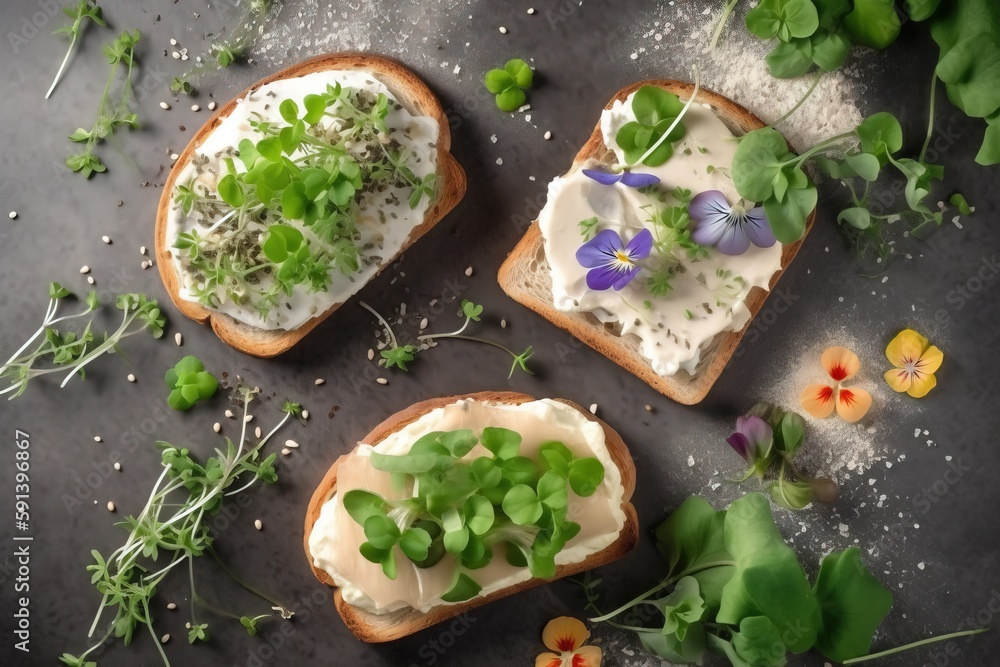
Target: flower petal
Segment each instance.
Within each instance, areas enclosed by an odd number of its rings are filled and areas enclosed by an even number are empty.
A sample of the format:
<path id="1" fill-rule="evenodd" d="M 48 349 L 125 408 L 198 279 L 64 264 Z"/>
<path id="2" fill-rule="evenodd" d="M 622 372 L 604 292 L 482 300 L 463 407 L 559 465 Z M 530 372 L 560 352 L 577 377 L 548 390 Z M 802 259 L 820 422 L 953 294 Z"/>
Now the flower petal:
<path id="1" fill-rule="evenodd" d="M 799 399 L 802 407 L 811 415 L 818 418 L 825 418 L 831 415 L 835 407 L 834 396 L 834 388 L 828 385 L 822 384 L 814 384 L 807 387 L 801 394 Z"/>
<path id="2" fill-rule="evenodd" d="M 717 249 L 723 254 L 731 256 L 741 255 L 750 247 L 750 238 L 747 233 L 745 225 L 741 223 L 739 218 L 731 217 L 727 221 L 725 230 L 722 237 L 716 245 Z"/>
<path id="3" fill-rule="evenodd" d="M 915 366 L 916 370 L 921 373 L 933 374 L 939 369 L 943 361 L 943 352 L 937 347 L 932 345 L 923 352 Z"/>
<path id="4" fill-rule="evenodd" d="M 562 616 L 549 621 L 543 630 L 542 639 L 545 646 L 552 651 L 567 652 L 576 651 L 589 638 L 590 634 L 583 622 L 578 619 L 571 617 Z"/>
<path id="5" fill-rule="evenodd" d="M 749 456 L 751 445 L 750 441 L 745 434 L 738 432 L 733 432 L 727 439 L 727 443 L 744 459 L 750 462 Z"/>
<path id="6" fill-rule="evenodd" d="M 731 212 L 731 206 L 723 192 L 716 190 L 711 190 L 700 193 L 693 197 L 688 207 L 688 212 L 693 221 L 698 222 L 712 218 L 719 215 L 726 216 Z"/>
<path id="7" fill-rule="evenodd" d="M 535 667 L 563 667 L 563 661 L 560 656 L 549 652 L 545 652 L 538 655 L 535 662 Z"/>
<path id="8" fill-rule="evenodd" d="M 937 385 L 936 378 L 933 373 L 916 373 L 913 377 L 911 385 L 907 390 L 908 395 L 914 398 L 923 398 L 932 389 Z"/>
<path id="9" fill-rule="evenodd" d="M 771 247 L 776 243 L 776 239 L 770 226 L 763 208 L 757 207 L 746 212 L 747 223 L 745 225 L 745 231 L 754 245 L 763 248 L 767 248 Z"/>
<path id="10" fill-rule="evenodd" d="M 581 246 L 576 253 L 577 260 L 584 268 L 593 268 L 610 264 L 616 259 L 616 253 L 624 248 L 619 234 L 610 228 L 601 231 L 591 240 Z"/>
<path id="11" fill-rule="evenodd" d="M 773 431 L 770 425 L 758 416 L 752 415 L 748 415 L 737 418 L 737 431 L 745 435 L 751 444 L 758 448 L 762 452 L 769 450 L 773 442 Z"/>
<path id="12" fill-rule="evenodd" d="M 835 346 L 827 349 L 823 354 L 821 358 L 821 362 L 824 368 L 831 378 L 836 382 L 841 382 L 854 376 L 860 368 L 860 361 L 855 353 L 844 347 Z"/>
<path id="13" fill-rule="evenodd" d="M 588 169 L 583 169 L 582 173 L 586 176 L 604 185 L 612 185 L 622 180 L 623 174 L 618 174 L 610 173 L 598 170 Z"/>
<path id="14" fill-rule="evenodd" d="M 586 282 L 589 289 L 596 291 L 605 291 L 620 284 L 621 280 L 628 275 L 628 271 L 617 267 L 618 266 L 601 266 L 590 270 L 586 276 Z M 630 275 L 623 285 L 631 279 Z M 616 291 L 622 288 L 616 287 Z"/>
<path id="15" fill-rule="evenodd" d="M 620 175 L 620 182 L 627 187 L 636 188 L 646 187 L 658 184 L 662 181 L 660 178 L 652 174 L 645 173 L 625 172 Z"/>
<path id="16" fill-rule="evenodd" d="M 596 646 L 587 645 L 579 648 L 573 656 L 572 663 L 572 667 L 600 667 L 603 655 L 601 649 Z"/>
<path id="17" fill-rule="evenodd" d="M 639 267 L 632 267 L 624 270 L 620 270 L 620 277 L 616 279 L 612 286 L 615 291 L 619 291 L 622 289 L 632 281 L 636 273 L 640 270 Z"/>
<path id="18" fill-rule="evenodd" d="M 884 375 L 884 378 L 888 385 L 896 392 L 905 392 L 910 388 L 912 381 L 912 374 L 904 369 L 898 368 L 887 371 Z"/>
<path id="19" fill-rule="evenodd" d="M 836 408 L 838 413 L 845 421 L 852 422 L 856 422 L 863 418 L 870 408 L 872 403 L 872 397 L 867 391 L 857 388 L 840 388 L 836 395 Z"/>
<path id="20" fill-rule="evenodd" d="M 633 261 L 644 259 L 649 255 L 653 245 L 653 235 L 649 229 L 644 228 L 629 241 L 625 249 L 627 256 Z"/>
<path id="21" fill-rule="evenodd" d="M 889 344 L 886 349 L 886 355 L 891 364 L 899 369 L 909 363 L 917 361 L 928 347 L 929 343 L 928 339 L 912 329 L 905 329 L 898 334 Z"/>

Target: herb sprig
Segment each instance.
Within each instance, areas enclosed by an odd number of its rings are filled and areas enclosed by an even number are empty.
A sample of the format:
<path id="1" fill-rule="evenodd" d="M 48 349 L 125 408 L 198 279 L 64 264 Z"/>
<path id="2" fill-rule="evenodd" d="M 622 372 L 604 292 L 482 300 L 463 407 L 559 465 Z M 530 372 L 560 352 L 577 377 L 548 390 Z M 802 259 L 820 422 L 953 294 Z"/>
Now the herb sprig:
<path id="1" fill-rule="evenodd" d="M 379 352 L 379 365 L 389 369 L 394 367 L 404 371 L 408 371 L 407 364 L 415 360 L 415 355 L 435 345 L 433 341 L 443 339 L 455 339 L 475 342 L 491 346 L 506 352 L 513 359 L 508 378 L 512 377 L 518 368 L 529 374 L 534 374 L 527 365 L 533 353 L 533 346 L 529 346 L 519 354 L 500 343 L 489 339 L 463 334 L 471 322 L 479 322 L 483 313 L 483 306 L 464 299 L 460 306 L 459 316 L 465 318 L 462 324 L 456 331 L 445 333 L 432 333 L 418 336 L 416 340 L 424 345 L 401 344 L 387 320 L 368 304 L 361 302 L 361 306 L 373 314 L 385 331 L 387 339 L 385 346 Z"/>
<path id="2" fill-rule="evenodd" d="M 108 79 L 100 99 L 97 118 L 90 130 L 79 128 L 68 137 L 71 141 L 85 145 L 83 152 L 72 155 L 66 159 L 66 165 L 73 171 L 79 173 L 85 178 L 89 178 L 95 173 L 102 173 L 106 171 L 106 164 L 93 152 L 95 147 L 122 127 L 134 128 L 138 127 L 138 116 L 130 110 L 129 104 L 133 93 L 132 76 L 133 70 L 136 64 L 135 51 L 140 38 L 140 31 L 122 31 L 113 42 L 104 46 L 104 53 L 111 67 Z M 126 69 L 123 88 L 120 98 L 112 103 L 110 96 L 111 88 L 122 65 Z"/>
<path id="3" fill-rule="evenodd" d="M 526 95 L 524 91 L 531 88 L 533 81 L 533 72 L 528 64 L 521 59 L 513 59 L 506 62 L 503 68 L 497 68 L 489 70 L 484 77 L 484 83 L 489 92 L 494 94 L 497 107 L 501 110 L 510 112 L 515 111 L 525 103 Z"/>
<path id="4" fill-rule="evenodd" d="M 483 589 L 470 573 L 490 564 L 495 546 L 503 543 L 508 564 L 528 568 L 535 578 L 552 578 L 555 574 L 555 557 L 580 530 L 580 525 L 568 519 L 569 490 L 579 497 L 592 496 L 604 479 L 604 466 L 594 457 L 577 457 L 562 443 L 554 440 L 541 445 L 537 462 L 521 454 L 522 435 L 506 428 L 486 427 L 478 436 L 468 429 L 429 433 L 416 441 L 405 456 L 371 453 L 371 466 L 413 485 L 415 497 L 393 501 L 366 490 L 350 490 L 343 495 L 344 508 L 364 530 L 366 541 L 358 549 L 364 558 L 380 565 L 386 577 L 393 580 L 398 576 L 397 549 L 420 569 L 434 566 L 449 553 L 455 563 L 453 583 L 441 598 L 446 602 L 460 602 L 476 596 Z M 467 457 L 479 443 L 491 454 L 487 456 Z"/>
<path id="5" fill-rule="evenodd" d="M 85 299 L 85 308 L 78 313 L 57 317 L 58 308 L 63 299 L 72 296 L 71 292 L 54 281 L 49 288 L 49 303 L 41 326 L 0 368 L 0 378 L 9 384 L 0 391 L 0 395 L 10 394 L 8 401 L 24 393 L 32 379 L 52 373 L 67 373 L 59 387 L 64 387 L 78 373 L 83 380 L 85 367 L 104 354 L 120 351 L 121 341 L 148 329 L 155 339 L 162 336 L 166 320 L 157 303 L 142 294 L 121 294 L 116 299 L 116 306 L 123 314 L 121 323 L 116 330 L 95 338 L 92 319 L 88 320 L 83 332 L 60 332 L 55 325 L 75 319 L 83 318 L 97 310 L 100 306 L 96 291 L 90 291 Z M 25 352 L 40 339 L 39 343 L 29 352 Z"/>
<path id="6" fill-rule="evenodd" d="M 188 640 L 191 644 L 208 639 L 208 624 L 197 616 L 196 609 L 200 606 L 239 621 L 253 636 L 262 620 L 275 617 L 290 618 L 292 613 L 286 606 L 252 588 L 247 588 L 270 603 L 276 613 L 254 616 L 238 616 L 205 601 L 194 589 L 193 560 L 207 553 L 216 558 L 213 548 L 215 537 L 205 521 L 220 510 L 225 500 L 261 482 L 269 485 L 276 481 L 275 453 L 264 457 L 262 451 L 272 436 L 293 416 L 302 412 L 299 404 L 287 403 L 283 406 L 284 418 L 254 445 L 247 441 L 247 420 L 248 408 L 258 390 L 239 386 L 237 390 L 243 405 L 242 429 L 238 445 L 227 437 L 225 446 L 203 464 L 198 463 L 188 449 L 158 441 L 163 468 L 142 511 L 118 524 L 129 531 L 125 543 L 106 558 L 96 549 L 91 552 L 94 562 L 86 568 L 92 574 L 91 581 L 102 596 L 101 603 L 87 636 L 93 637 L 106 610 L 112 610 L 114 617 L 99 640 L 80 655 L 64 654 L 60 659 L 63 664 L 73 667 L 97 665 L 85 659 L 112 636 L 121 639 L 126 646 L 133 640 L 135 632 L 145 625 L 166 667 L 170 664 L 155 629 L 150 604 L 158 587 L 171 570 L 187 568 L 191 584 L 191 603 Z"/>
<path id="7" fill-rule="evenodd" d="M 63 34 L 68 36 L 69 42 L 68 48 L 52 83 L 46 93 L 44 99 L 49 99 L 62 77 L 72 55 L 75 47 L 86 26 L 87 19 L 100 26 L 107 27 L 106 23 L 102 16 L 102 10 L 95 0 L 80 0 L 77 4 L 71 7 L 64 7 L 63 12 L 72 20 L 70 24 L 56 29 L 52 34 Z"/>

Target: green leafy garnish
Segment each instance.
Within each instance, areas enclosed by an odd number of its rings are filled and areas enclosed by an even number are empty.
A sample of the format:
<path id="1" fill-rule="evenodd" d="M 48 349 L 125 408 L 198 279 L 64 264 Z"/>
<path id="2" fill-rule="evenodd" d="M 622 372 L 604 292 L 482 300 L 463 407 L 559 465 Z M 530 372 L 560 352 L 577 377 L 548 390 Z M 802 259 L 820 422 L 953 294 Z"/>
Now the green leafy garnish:
<path id="1" fill-rule="evenodd" d="M 564 444 L 554 441 L 543 444 L 537 462 L 520 455 L 522 438 L 516 431 L 488 426 L 477 436 L 470 430 L 431 432 L 416 441 L 405 455 L 370 454 L 372 467 L 413 482 L 416 497 L 391 501 L 367 490 L 350 490 L 343 495 L 344 507 L 353 520 L 363 527 L 366 540 L 359 549 L 363 557 L 382 566 L 384 575 L 393 580 L 397 575 L 399 553 L 420 568 L 436 565 L 447 553 L 454 564 L 454 583 L 441 597 L 447 602 L 460 602 L 476 596 L 482 588 L 470 573 L 489 564 L 495 547 L 503 543 L 510 563 L 529 568 L 533 576 L 547 578 L 555 574 L 555 557 L 581 528 L 566 517 L 570 490 L 577 496 L 591 495 L 604 480 L 604 467 L 595 457 L 576 458 Z M 489 452 L 490 456 L 468 456 L 479 443 Z"/>
<path id="2" fill-rule="evenodd" d="M 68 137 L 71 141 L 85 145 L 83 152 L 68 157 L 64 163 L 72 170 L 89 179 L 94 173 L 102 173 L 106 171 L 106 167 L 102 160 L 93 152 L 95 147 L 122 127 L 134 128 L 138 127 L 138 116 L 130 110 L 129 105 L 133 92 L 132 75 L 135 64 L 135 50 L 140 38 L 140 31 L 122 31 L 113 42 L 104 46 L 104 53 L 111 66 L 111 70 L 100 100 L 97 118 L 90 130 L 79 128 Z M 110 92 L 120 67 L 125 67 L 124 85 L 121 96 L 113 103 L 110 98 Z"/>
<path id="3" fill-rule="evenodd" d="M 107 353 L 120 350 L 120 345 L 125 339 L 148 329 L 155 339 L 162 336 L 166 320 L 157 303 L 142 294 L 123 294 L 116 297 L 116 305 L 123 313 L 122 322 L 116 330 L 96 336 L 93 331 L 93 318 L 88 320 L 82 332 L 61 332 L 55 328 L 57 324 L 89 315 L 101 307 L 97 293 L 92 290 L 85 299 L 85 308 L 78 313 L 56 317 L 61 300 L 71 296 L 70 292 L 58 283 L 52 282 L 49 287 L 49 304 L 41 326 L 0 368 L 0 378 L 9 384 L 0 391 L 0 395 L 10 394 L 9 401 L 23 393 L 33 378 L 53 373 L 67 373 L 59 387 L 64 387 L 77 373 L 84 380 L 84 370 L 91 362 Z M 40 341 L 32 350 L 31 347 L 40 337 Z"/>
<path id="4" fill-rule="evenodd" d="M 633 96 L 632 107 L 636 120 L 625 124 L 619 130 L 615 139 L 624 154 L 627 165 L 633 165 L 646 155 L 642 162 L 648 166 L 658 166 L 667 161 L 673 153 L 673 144 L 681 140 L 686 132 L 683 123 L 675 122 L 680 117 L 685 106 L 676 95 L 656 86 L 647 85 L 639 88 Z M 655 145 L 655 150 L 645 155 Z"/>
<path id="5" fill-rule="evenodd" d="M 69 25 L 56 29 L 53 34 L 67 35 L 69 40 L 69 46 L 52 83 L 45 95 L 45 99 L 49 98 L 61 79 L 78 40 L 84 29 L 87 19 L 100 26 L 106 27 L 107 25 L 102 16 L 102 11 L 95 0 L 80 0 L 76 5 L 69 7 L 64 7 L 63 12 L 73 21 Z"/>
<path id="6" fill-rule="evenodd" d="M 215 395 L 218 385 L 217 379 L 210 373 L 206 371 L 203 362 L 195 356 L 189 355 L 183 358 L 172 368 L 165 373 L 165 381 L 170 391 L 167 402 L 170 407 L 179 411 L 186 411 L 199 401 L 210 398 Z"/>
<path id="7" fill-rule="evenodd" d="M 490 70 L 485 76 L 484 80 L 487 90 L 496 95 L 495 100 L 498 108 L 504 111 L 515 111 L 524 104 L 526 97 L 524 91 L 531 88 L 533 81 L 533 73 L 529 65 L 521 59 L 511 59 L 503 67 Z"/>

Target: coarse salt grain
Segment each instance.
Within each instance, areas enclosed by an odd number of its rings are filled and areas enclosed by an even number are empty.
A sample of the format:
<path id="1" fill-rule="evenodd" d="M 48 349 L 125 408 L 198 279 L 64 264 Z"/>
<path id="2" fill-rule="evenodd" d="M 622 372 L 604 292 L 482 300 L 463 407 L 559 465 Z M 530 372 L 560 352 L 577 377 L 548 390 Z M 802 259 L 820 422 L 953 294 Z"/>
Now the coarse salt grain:
<path id="1" fill-rule="evenodd" d="M 93 437 L 94 441 L 99 443 L 103 441 L 102 440 L 101 436 L 97 435 Z"/>
<path id="2" fill-rule="evenodd" d="M 589 410 L 592 414 L 596 414 L 598 407 L 597 403 L 594 403 L 590 405 Z"/>
<path id="3" fill-rule="evenodd" d="M 136 376 L 131 373 L 127 375 L 127 381 L 131 383 L 135 383 L 136 381 Z"/>
<path id="4" fill-rule="evenodd" d="M 121 471 L 122 467 L 120 463 L 121 462 L 115 462 L 113 468 L 117 471 Z"/>
<path id="5" fill-rule="evenodd" d="M 18 217 L 18 213 L 16 211 L 12 210 L 13 211 L 10 211 L 8 215 L 9 219 L 13 220 L 17 218 Z"/>
<path id="6" fill-rule="evenodd" d="M 502 34 L 507 34 L 508 32 L 507 28 L 503 26 L 499 27 L 499 32 Z"/>
<path id="7" fill-rule="evenodd" d="M 112 241 L 109 236 L 105 235 L 104 234 L 101 238 L 102 242 L 106 244 L 110 244 L 113 242 Z"/>

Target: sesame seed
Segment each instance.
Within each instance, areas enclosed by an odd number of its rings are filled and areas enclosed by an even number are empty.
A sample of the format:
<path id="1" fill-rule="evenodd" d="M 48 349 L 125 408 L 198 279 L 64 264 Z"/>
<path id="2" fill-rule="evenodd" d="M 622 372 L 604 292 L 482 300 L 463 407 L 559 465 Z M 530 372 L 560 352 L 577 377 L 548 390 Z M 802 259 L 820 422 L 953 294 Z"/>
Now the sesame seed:
<path id="1" fill-rule="evenodd" d="M 130 373 L 129 375 L 128 373 L 127 380 L 131 383 L 135 383 L 136 381 L 136 377 L 134 374 Z"/>
<path id="2" fill-rule="evenodd" d="M 647 412 L 653 412 L 653 409 L 651 405 L 647 404 L 644 407 Z"/>
<path id="3" fill-rule="evenodd" d="M 120 463 L 121 462 L 115 462 L 114 465 L 114 469 L 117 471 L 121 471 L 122 467 Z"/>
<path id="4" fill-rule="evenodd" d="M 18 213 L 16 211 L 12 210 L 13 211 L 10 211 L 8 215 L 9 219 L 13 220 L 17 218 L 18 217 Z"/>
<path id="5" fill-rule="evenodd" d="M 234 414 L 231 409 L 227 409 L 226 411 L 225 409 L 225 416 L 228 418 L 232 419 L 234 418 Z"/>
<path id="6" fill-rule="evenodd" d="M 467 277 L 471 277 L 473 273 L 473 269 L 471 265 L 465 270 L 465 274 Z"/>
<path id="7" fill-rule="evenodd" d="M 210 110 L 215 110 L 217 105 L 216 104 L 214 101 L 209 103 L 208 108 Z"/>
<path id="8" fill-rule="evenodd" d="M 99 443 L 103 441 L 100 435 L 95 435 L 93 439 L 94 439 L 94 441 Z"/>
<path id="9" fill-rule="evenodd" d="M 159 106 L 160 106 L 160 108 L 164 110 L 168 110 L 171 108 L 169 104 L 165 102 L 161 102 Z M 179 57 L 178 54 L 175 53 L 175 57 Z"/>
<path id="10" fill-rule="evenodd" d="M 147 252 L 146 245 L 145 247 L 144 245 L 139 247 L 139 252 L 141 255 L 145 255 Z"/>
<path id="11" fill-rule="evenodd" d="M 507 34 L 508 32 L 507 28 L 502 26 L 500 27 L 499 28 L 499 32 L 502 34 Z"/>
<path id="12" fill-rule="evenodd" d="M 116 508 L 115 503 L 112 501 L 108 501 L 107 506 L 108 511 L 111 512 L 115 512 Z"/>
<path id="13" fill-rule="evenodd" d="M 89 266 L 85 265 L 80 268 L 79 272 L 82 274 L 87 274 L 91 271 L 90 270 Z"/>
<path id="14" fill-rule="evenodd" d="M 263 526 L 261 519 L 257 519 L 253 522 L 255 527 L 258 531 L 262 530 L 262 526 Z"/>
<path id="15" fill-rule="evenodd" d="M 388 380 L 384 378 L 380 377 L 378 378 L 377 378 L 376 382 L 382 385 L 386 385 L 388 384 Z"/>
<path id="16" fill-rule="evenodd" d="M 552 135 L 551 131 L 546 131 L 542 137 L 546 140 L 551 140 L 552 136 Z"/>
<path id="17" fill-rule="evenodd" d="M 316 386 L 320 386 L 324 384 L 325 384 L 325 379 L 321 378 L 318 378 L 314 380 L 314 385 Z"/>
<path id="18" fill-rule="evenodd" d="M 597 403 L 592 403 L 589 409 L 589 410 L 592 414 L 596 414 L 598 407 Z"/>
<path id="19" fill-rule="evenodd" d="M 309 418 L 309 411 L 304 409 L 302 412 L 302 418 L 308 420 Z"/>
<path id="20" fill-rule="evenodd" d="M 213 428 L 214 432 L 219 433 L 221 432 L 221 425 L 219 422 L 215 422 L 213 426 Z"/>
<path id="21" fill-rule="evenodd" d="M 535 9 L 533 8 L 528 8 L 527 10 L 527 14 L 531 15 L 535 14 Z"/>
<path id="22" fill-rule="evenodd" d="M 112 241 L 109 236 L 105 235 L 104 234 L 101 238 L 101 240 L 106 244 L 110 244 L 113 242 Z"/>
<path id="23" fill-rule="evenodd" d="M 262 433 L 260 426 L 255 427 L 255 437 L 259 439 L 261 437 Z"/>
<path id="24" fill-rule="evenodd" d="M 87 280 L 88 284 L 93 285 L 95 284 L 95 280 L 92 276 L 88 276 L 86 280 Z"/>
<path id="25" fill-rule="evenodd" d="M 252 421 L 253 419 L 253 415 L 246 415 L 244 419 L 244 423 L 248 423 Z"/>
<path id="26" fill-rule="evenodd" d="M 177 605 L 175 603 L 171 602 L 166 605 L 167 610 L 175 610 L 177 609 Z"/>
<path id="27" fill-rule="evenodd" d="M 427 318 L 426 317 L 421 320 L 419 327 L 421 330 L 426 329 L 429 323 Z"/>
<path id="28" fill-rule="evenodd" d="M 284 456 L 288 456 L 291 454 L 291 450 L 287 448 L 283 448 L 280 453 Z"/>
<path id="29" fill-rule="evenodd" d="M 500 324 L 501 326 L 501 328 L 506 328 L 507 324 L 506 320 L 504 319 L 502 319 Z"/>
<path id="30" fill-rule="evenodd" d="M 177 161 L 179 158 L 179 154 L 177 153 L 171 153 L 170 156 L 169 156 L 172 161 Z"/>
<path id="31" fill-rule="evenodd" d="M 195 104 L 191 106 L 191 111 L 196 112 L 200 111 L 200 106 L 197 104 Z"/>
<path id="32" fill-rule="evenodd" d="M 165 634 L 160 638 L 161 644 L 165 644 L 170 641 L 171 636 L 169 635 L 171 634 Z"/>
<path id="33" fill-rule="evenodd" d="M 374 350 L 369 348 L 367 356 L 369 360 L 373 360 L 374 358 Z"/>
<path id="34" fill-rule="evenodd" d="M 181 332 L 176 332 L 174 338 L 175 342 L 177 346 L 181 346 L 183 343 L 183 336 Z"/>
<path id="35" fill-rule="evenodd" d="M 299 447 L 299 444 L 295 441 L 290 439 L 285 441 L 285 447 L 294 449 Z"/>

